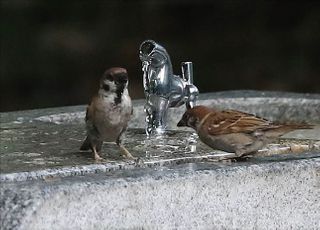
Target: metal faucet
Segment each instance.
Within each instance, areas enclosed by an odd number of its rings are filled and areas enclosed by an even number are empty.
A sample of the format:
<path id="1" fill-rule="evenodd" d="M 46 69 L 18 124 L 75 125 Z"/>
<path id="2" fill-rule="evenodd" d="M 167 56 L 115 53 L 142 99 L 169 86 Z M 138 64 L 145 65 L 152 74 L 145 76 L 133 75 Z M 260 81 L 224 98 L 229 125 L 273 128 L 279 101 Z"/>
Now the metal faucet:
<path id="1" fill-rule="evenodd" d="M 185 103 L 186 108 L 191 108 L 195 105 L 199 92 L 196 86 L 193 85 L 193 73 L 192 62 L 182 62 L 181 64 L 182 72 L 181 77 L 173 74 L 172 66 L 169 55 L 164 47 L 163 47 L 152 40 L 145 40 L 140 46 L 139 56 L 142 63 L 143 79 L 144 89 L 146 97 L 146 103 L 144 108 L 146 113 L 146 131 L 147 135 L 154 133 L 163 133 L 166 127 L 166 116 L 168 108 L 173 107 L 178 107 Z"/>

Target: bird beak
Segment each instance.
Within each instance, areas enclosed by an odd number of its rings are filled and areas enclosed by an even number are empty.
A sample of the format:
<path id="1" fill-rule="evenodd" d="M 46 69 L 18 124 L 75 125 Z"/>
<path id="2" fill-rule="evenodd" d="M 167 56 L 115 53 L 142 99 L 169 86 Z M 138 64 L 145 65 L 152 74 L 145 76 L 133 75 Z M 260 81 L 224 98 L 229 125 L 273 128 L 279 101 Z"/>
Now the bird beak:
<path id="1" fill-rule="evenodd" d="M 180 127 L 186 126 L 186 124 L 184 120 L 182 119 L 178 122 L 177 126 Z"/>

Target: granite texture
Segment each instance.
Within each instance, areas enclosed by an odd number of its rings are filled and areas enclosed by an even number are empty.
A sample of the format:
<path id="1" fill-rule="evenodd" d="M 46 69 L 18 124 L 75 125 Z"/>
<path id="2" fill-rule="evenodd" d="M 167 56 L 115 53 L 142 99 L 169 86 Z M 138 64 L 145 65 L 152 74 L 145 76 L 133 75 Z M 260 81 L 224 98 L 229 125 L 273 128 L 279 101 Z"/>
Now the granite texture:
<path id="1" fill-rule="evenodd" d="M 137 159 L 133 161 L 123 159 L 115 145 L 106 144 L 103 148 L 103 156 L 108 161 L 96 164 L 89 153 L 78 152 L 78 149 L 85 135 L 84 120 L 85 106 L 79 106 L 1 113 L 1 150 L 0 154 L 1 210 L 1 229 L 112 229 L 116 228 L 155 229 L 184 229 L 188 228 L 213 229 L 319 229 L 320 159 L 320 95 L 316 95 L 249 91 L 232 91 L 206 94 L 201 94 L 197 103 L 220 108 L 230 108 L 252 113 L 280 122 L 304 122 L 316 124 L 316 129 L 291 133 L 285 137 L 283 143 L 292 143 L 297 141 L 308 149 L 298 154 L 277 154 L 274 147 L 268 155 L 259 154 L 243 162 L 220 162 L 221 159 L 228 158 L 230 154 L 210 149 L 198 140 L 197 136 L 189 130 L 176 130 L 176 124 L 184 111 L 183 107 L 169 110 L 168 131 L 165 136 L 146 138 L 144 131 L 143 100 L 134 101 L 134 114 L 128 130 L 123 140 L 126 147 Z"/>
<path id="2" fill-rule="evenodd" d="M 144 100 L 136 100 L 134 104 L 134 113 L 128 131 L 122 140 L 131 153 L 139 159 L 135 161 L 128 161 L 120 157 L 118 149 L 113 145 L 104 144 L 103 155 L 108 161 L 96 165 L 89 153 L 80 152 L 79 147 L 85 136 L 84 116 L 85 106 L 76 106 L 4 113 L 1 114 L 1 141 L 0 168 L 1 172 L 0 181 L 20 181 L 38 179 L 45 179 L 49 177 L 62 177 L 74 175 L 81 175 L 125 169 L 131 169 L 135 167 L 148 167 L 181 163 L 196 162 L 203 160 L 212 159 L 220 160 L 223 156 L 227 157 L 231 155 L 210 149 L 199 141 L 196 135 L 192 134 L 191 129 L 181 129 L 170 133 L 164 137 L 147 139 L 144 133 L 144 114 L 143 110 Z M 289 122 L 296 121 L 320 124 L 320 95 L 248 91 L 231 91 L 206 94 L 201 94 L 197 103 L 222 108 L 231 108 L 253 113 L 273 120 Z M 320 155 L 320 126 L 314 129 L 291 133 L 288 138 L 314 139 L 316 148 L 312 148 L 307 154 L 301 155 L 302 158 L 315 155 Z M 183 106 L 178 108 L 170 109 L 168 113 L 168 129 L 177 129 L 176 125 L 185 110 Z M 316 153 L 310 154 L 315 149 Z"/>
<path id="3" fill-rule="evenodd" d="M 200 94 L 198 104 L 212 106 L 223 109 L 237 109 L 259 115 L 273 120 L 282 121 L 306 121 L 316 123 L 320 123 L 320 94 L 307 94 L 280 92 L 266 92 L 262 91 L 243 90 L 239 91 L 228 91 Z M 1 122 L 14 122 L 18 123 L 25 122 L 31 122 L 34 120 L 38 120 L 46 122 L 52 122 L 57 124 L 70 123 L 84 123 L 84 119 L 86 107 L 84 104 L 79 106 L 74 106 L 33 110 L 21 111 L 5 113 L 0 113 L 1 117 Z M 134 109 L 134 114 L 129 127 L 134 128 L 141 128 L 144 124 L 145 116 L 143 110 L 145 100 L 142 99 L 133 101 Z M 169 123 L 169 127 L 176 129 L 176 122 L 185 109 L 183 106 L 177 108 L 170 108 L 168 117 Z"/>
<path id="4" fill-rule="evenodd" d="M 120 171 L 92 176 L 78 176 L 46 181 L 11 183 L 5 183 L 1 190 L 1 223 L 2 229 L 148 229 L 320 229 L 320 158 L 305 160 L 295 160 L 283 162 L 245 163 L 222 164 L 216 163 L 191 163 L 173 167 L 160 167 L 152 169 L 138 169 L 127 171 Z"/>

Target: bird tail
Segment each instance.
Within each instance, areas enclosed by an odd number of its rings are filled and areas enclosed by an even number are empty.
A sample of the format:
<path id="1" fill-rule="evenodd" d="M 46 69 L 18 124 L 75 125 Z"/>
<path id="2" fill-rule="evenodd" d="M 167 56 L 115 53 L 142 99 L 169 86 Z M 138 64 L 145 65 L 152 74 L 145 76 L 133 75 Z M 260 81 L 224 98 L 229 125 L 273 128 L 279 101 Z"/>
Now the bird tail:
<path id="1" fill-rule="evenodd" d="M 80 150 L 85 151 L 91 149 L 91 144 L 89 140 L 88 136 L 87 136 L 80 148 Z"/>
<path id="2" fill-rule="evenodd" d="M 290 131 L 298 129 L 310 129 L 314 128 L 314 125 L 306 124 L 286 124 L 281 127 L 279 128 L 282 129 Z"/>
<path id="3" fill-rule="evenodd" d="M 278 137 L 283 135 L 289 132 L 299 129 L 311 129 L 315 126 L 314 125 L 304 124 L 282 124 L 284 125 L 280 125 L 277 127 L 266 131 L 266 136 L 273 137 L 278 136 Z"/>

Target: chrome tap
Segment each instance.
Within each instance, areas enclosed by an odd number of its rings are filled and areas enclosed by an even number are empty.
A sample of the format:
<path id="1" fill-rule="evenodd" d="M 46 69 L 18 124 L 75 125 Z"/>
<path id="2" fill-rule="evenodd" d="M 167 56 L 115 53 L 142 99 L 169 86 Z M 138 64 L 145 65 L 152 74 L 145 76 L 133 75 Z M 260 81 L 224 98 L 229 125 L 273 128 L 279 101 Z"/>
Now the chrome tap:
<path id="1" fill-rule="evenodd" d="M 165 48 L 158 44 L 152 40 L 145 40 L 140 46 L 139 56 L 142 63 L 143 79 L 144 89 L 146 97 L 145 111 L 146 113 L 146 132 L 148 135 L 154 133 L 163 133 L 166 127 L 166 115 L 169 107 L 177 107 L 185 104 L 187 108 L 191 108 L 195 105 L 199 92 L 196 86 L 193 85 L 193 75 L 192 62 L 181 62 L 182 74 L 181 76 L 174 75 L 170 58 Z"/>

